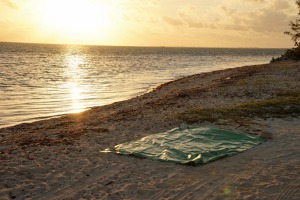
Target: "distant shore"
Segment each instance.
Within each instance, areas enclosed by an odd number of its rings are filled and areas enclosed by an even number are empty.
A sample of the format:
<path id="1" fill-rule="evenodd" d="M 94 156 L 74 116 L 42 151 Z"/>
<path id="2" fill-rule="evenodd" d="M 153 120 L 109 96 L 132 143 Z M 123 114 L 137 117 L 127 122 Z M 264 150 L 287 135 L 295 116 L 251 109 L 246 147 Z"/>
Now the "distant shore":
<path id="1" fill-rule="evenodd" d="M 300 131 L 300 62 L 285 61 L 269 64 L 241 67 L 199 74 L 186 77 L 160 85 L 155 90 L 132 99 L 94 108 L 84 112 L 31 123 L 27 123 L 0 129 L 1 173 L 1 186 L 0 194 L 3 199 L 23 198 L 42 199 L 158 199 L 166 198 L 173 199 L 296 199 L 300 196 L 300 165 L 300 151 L 299 147 Z M 216 127 L 246 132 L 273 139 L 239 155 L 219 160 L 203 166 L 191 167 L 111 154 L 100 153 L 99 151 L 114 145 L 177 127 L 182 123 L 210 127 Z"/>

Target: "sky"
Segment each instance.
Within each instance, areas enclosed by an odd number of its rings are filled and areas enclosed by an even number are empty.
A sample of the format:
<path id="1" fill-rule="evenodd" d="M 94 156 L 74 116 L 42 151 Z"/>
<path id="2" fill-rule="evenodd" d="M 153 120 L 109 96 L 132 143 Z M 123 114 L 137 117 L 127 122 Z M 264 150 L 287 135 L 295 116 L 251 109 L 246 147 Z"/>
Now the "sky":
<path id="1" fill-rule="evenodd" d="M 298 11 L 294 0 L 0 0 L 0 41 L 9 42 L 48 43 L 80 44 L 103 45 L 132 46 L 165 46 L 188 47 L 240 47 L 245 48 L 249 47 L 272 48 L 289 48 L 294 45 L 289 36 L 282 34 L 289 29 L 288 22 L 296 19 Z"/>

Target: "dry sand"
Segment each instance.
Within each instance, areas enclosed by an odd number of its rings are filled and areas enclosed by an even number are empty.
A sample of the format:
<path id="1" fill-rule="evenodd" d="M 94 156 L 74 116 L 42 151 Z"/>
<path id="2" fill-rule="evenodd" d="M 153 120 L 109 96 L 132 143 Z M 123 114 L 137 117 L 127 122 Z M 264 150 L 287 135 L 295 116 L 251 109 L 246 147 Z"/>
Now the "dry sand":
<path id="1" fill-rule="evenodd" d="M 154 199 L 296 199 L 300 198 L 300 123 L 299 112 L 292 115 L 278 113 L 268 117 L 254 116 L 239 120 L 221 119 L 195 122 L 196 125 L 215 127 L 261 134 L 272 133 L 273 139 L 247 151 L 232 157 L 222 159 L 205 165 L 194 167 L 136 158 L 128 156 L 121 156 L 110 153 L 100 153 L 99 151 L 117 144 L 176 127 L 185 121 L 179 118 L 177 114 L 193 108 L 201 107 L 208 108 L 225 108 L 243 103 L 275 98 L 280 92 L 293 91 L 299 94 L 300 82 L 300 62 L 282 62 L 270 64 L 244 67 L 195 75 L 164 84 L 153 91 L 129 100 L 101 107 L 96 107 L 83 113 L 68 115 L 58 118 L 52 119 L 0 129 L 1 172 L 0 199 Z"/>

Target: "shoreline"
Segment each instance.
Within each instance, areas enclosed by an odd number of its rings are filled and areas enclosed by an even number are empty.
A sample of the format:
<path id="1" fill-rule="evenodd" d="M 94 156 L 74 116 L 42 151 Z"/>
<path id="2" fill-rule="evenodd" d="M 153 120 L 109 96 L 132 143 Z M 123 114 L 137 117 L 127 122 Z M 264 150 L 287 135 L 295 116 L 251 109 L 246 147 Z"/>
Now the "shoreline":
<path id="1" fill-rule="evenodd" d="M 128 100 L 93 108 L 78 114 L 68 114 L 64 116 L 0 129 L 1 158 L 2 158 L 1 180 L 2 189 L 0 193 L 4 198 L 65 199 L 93 198 L 98 199 L 122 199 L 126 198 L 141 199 L 159 199 L 163 198 L 178 199 L 235 199 L 296 199 L 300 195 L 299 186 L 300 179 L 299 172 L 300 151 L 297 142 L 300 138 L 300 129 L 299 106 L 297 102 L 300 92 L 300 62 L 279 62 L 277 63 L 239 67 L 187 76 L 161 85 L 152 91 Z M 111 154 L 98 153 L 101 150 L 125 142 L 177 127 L 182 123 L 235 130 L 255 134 L 272 134 L 273 138 L 266 143 L 233 157 L 222 159 L 203 166 L 191 167 Z"/>
<path id="2" fill-rule="evenodd" d="M 151 84 L 147 87 L 144 88 L 148 88 L 142 91 L 135 91 L 137 92 L 131 94 L 122 100 L 117 100 L 101 105 L 96 105 L 83 108 L 82 107 L 83 110 L 79 112 L 83 112 L 88 110 L 94 107 L 99 107 L 109 105 L 115 103 L 119 101 L 124 101 L 129 100 L 135 97 L 140 96 L 153 91 L 158 87 L 166 83 L 171 82 L 187 77 L 199 74 L 208 73 L 216 71 L 220 71 L 228 69 L 240 68 L 241 66 L 237 64 L 233 66 L 229 67 L 225 67 L 225 65 L 219 65 L 218 67 L 211 69 L 202 69 L 202 71 L 198 73 L 189 75 L 185 75 L 175 76 L 163 82 L 158 82 L 148 83 Z M 80 113 L 78 112 L 69 112 L 71 113 L 66 112 L 62 112 L 59 114 L 55 112 L 53 114 L 49 115 L 29 115 L 21 121 L 7 124 L 0 124 L 0 129 L 5 128 L 7 128 L 18 125 L 23 124 L 31 123 L 39 121 L 65 116 L 66 115 Z M 262 65 L 265 63 L 255 63 L 252 65 Z M 9 118 L 15 117 L 12 115 L 8 115 L 8 119 Z M 101 102 L 101 99 L 98 100 Z M 244 65 L 247 66 L 247 64 Z"/>
<path id="3" fill-rule="evenodd" d="M 41 121 L 49 120 L 62 117 L 69 115 L 79 114 L 90 110 L 95 108 L 99 108 L 104 106 L 108 106 L 119 102 L 127 101 L 134 98 L 145 95 L 145 94 L 153 92 L 158 88 L 159 88 L 163 85 L 167 84 L 171 82 L 176 82 L 176 81 L 181 79 L 186 78 L 193 76 L 196 76 L 201 74 L 210 73 L 227 70 L 244 67 L 243 66 L 239 66 L 237 67 L 233 67 L 221 69 L 219 69 L 211 71 L 206 71 L 199 73 L 186 76 L 173 77 L 175 78 L 166 82 L 162 83 L 153 84 L 153 86 L 149 86 L 149 88 L 143 92 L 136 92 L 138 93 L 134 96 L 120 101 L 116 101 L 108 104 L 89 107 L 85 108 L 85 110 L 79 112 L 71 113 L 66 113 L 54 115 L 39 117 L 41 119 L 34 119 L 21 122 L 10 125 L 6 125 L 0 126 L 0 130 L 2 129 L 6 129 L 11 127 L 18 126 L 24 124 L 29 124 Z M 261 64 L 254 64 L 257 65 L 264 65 L 263 63 Z"/>

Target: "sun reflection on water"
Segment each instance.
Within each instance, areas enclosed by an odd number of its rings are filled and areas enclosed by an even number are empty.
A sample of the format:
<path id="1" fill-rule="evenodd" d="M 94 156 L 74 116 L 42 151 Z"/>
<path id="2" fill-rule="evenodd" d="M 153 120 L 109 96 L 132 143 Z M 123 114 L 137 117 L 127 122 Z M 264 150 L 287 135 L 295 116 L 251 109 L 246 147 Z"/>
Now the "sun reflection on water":
<path id="1" fill-rule="evenodd" d="M 69 99 L 68 104 L 68 111 L 72 113 L 77 113 L 85 110 L 86 106 L 83 100 L 86 98 L 84 95 L 83 91 L 87 91 L 86 84 L 85 86 L 81 77 L 84 75 L 84 68 L 81 67 L 86 63 L 86 58 L 82 55 L 77 55 L 79 54 L 73 55 L 72 53 L 72 49 L 74 48 L 72 48 L 67 50 L 70 51 L 65 56 L 65 65 L 66 63 L 65 75 L 67 79 L 67 81 L 64 86 L 67 90 L 68 91 L 68 95 L 67 99 Z M 85 88 L 81 88 L 84 84 Z"/>
<path id="2" fill-rule="evenodd" d="M 71 109 L 71 113 L 77 113 L 85 110 L 85 106 L 83 102 L 80 100 L 82 99 L 81 90 L 80 88 L 75 86 L 76 87 L 71 87 L 70 90 L 70 95 L 72 100 Z"/>
<path id="3" fill-rule="evenodd" d="M 65 59 L 68 67 L 70 69 L 76 69 L 85 62 L 84 57 L 77 55 L 67 55 Z"/>

